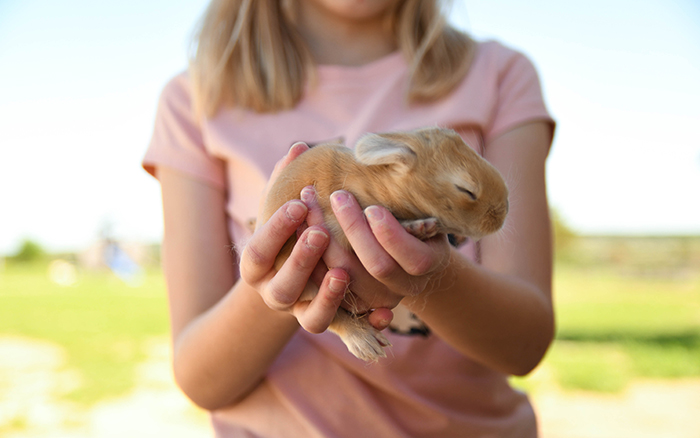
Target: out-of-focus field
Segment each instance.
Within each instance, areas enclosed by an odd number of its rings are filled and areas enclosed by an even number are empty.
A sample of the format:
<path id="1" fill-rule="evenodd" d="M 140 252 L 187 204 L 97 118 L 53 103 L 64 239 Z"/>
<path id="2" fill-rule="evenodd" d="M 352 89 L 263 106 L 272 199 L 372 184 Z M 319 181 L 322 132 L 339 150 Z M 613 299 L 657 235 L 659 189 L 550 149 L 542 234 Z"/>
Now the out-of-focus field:
<path id="1" fill-rule="evenodd" d="M 67 356 L 66 367 L 78 372 L 80 382 L 63 396 L 82 404 L 89 405 L 102 399 L 122 394 L 132 387 L 134 380 L 134 367 L 146 358 L 145 345 L 153 338 L 166 335 L 168 329 L 167 308 L 164 282 L 160 271 L 151 271 L 145 274 L 138 286 L 129 286 L 107 271 L 87 272 L 79 273 L 79 282 L 66 288 L 51 281 L 45 264 L 28 265 L 6 265 L 0 276 L 0 336 L 28 338 L 52 342 L 64 349 Z"/>
<path id="2" fill-rule="evenodd" d="M 558 323 L 557 339 L 544 361 L 554 374 L 557 384 L 566 389 L 581 389 L 606 392 L 618 392 L 624 390 L 631 381 L 642 378 L 668 379 L 700 376 L 700 270 L 693 272 L 688 271 L 673 277 L 637 276 L 621 275 L 613 269 L 584 269 L 568 266 L 559 266 L 555 276 L 556 311 Z"/>
<path id="3" fill-rule="evenodd" d="M 557 338 L 544 363 L 553 372 L 556 381 L 562 388 L 609 392 L 621 392 L 632 380 L 644 378 L 669 379 L 700 376 L 700 237 L 648 237 L 644 238 L 606 237 L 579 237 L 559 246 L 554 279 L 555 306 L 558 324 Z"/>
<path id="4" fill-rule="evenodd" d="M 514 380 L 514 384 L 532 392 L 536 398 L 552 390 L 575 394 L 621 394 L 636 382 L 653 381 L 674 385 L 700 377 L 700 238 L 633 239 L 629 238 L 579 238 L 559 252 L 555 273 L 555 296 L 558 324 L 557 339 L 540 368 L 530 377 Z M 31 403 L 62 403 L 72 406 L 71 412 L 91 409 L 98 404 L 132 393 L 143 381 L 143 364 L 153 359 L 154 344 L 161 349 L 162 364 L 158 372 L 170 378 L 167 364 L 167 303 L 164 282 L 160 271 L 156 267 L 146 271 L 137 284 L 128 285 L 107 270 L 78 270 L 75 283 L 62 286 L 49 278 L 46 262 L 22 263 L 8 261 L 0 266 L 0 435 L 30 433 L 36 416 Z M 32 371 L 24 344 L 55 351 L 61 358 L 52 367 L 59 384 L 35 401 L 22 402 L 23 390 L 18 387 L 18 374 Z M 61 420 L 77 428 L 83 419 L 79 415 Z"/>

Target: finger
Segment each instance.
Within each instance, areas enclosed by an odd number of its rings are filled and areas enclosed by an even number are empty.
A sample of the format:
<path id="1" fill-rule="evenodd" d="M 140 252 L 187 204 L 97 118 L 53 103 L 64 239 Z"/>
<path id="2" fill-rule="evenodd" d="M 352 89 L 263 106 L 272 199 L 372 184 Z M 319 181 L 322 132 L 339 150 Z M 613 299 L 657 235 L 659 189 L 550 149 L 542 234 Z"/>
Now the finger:
<path id="1" fill-rule="evenodd" d="M 311 333 L 321 333 L 325 331 L 334 319 L 347 290 L 349 283 L 349 276 L 345 271 L 336 268 L 329 271 L 321 285 L 317 294 L 304 308 L 295 309 L 295 315 L 303 328 Z"/>
<path id="2" fill-rule="evenodd" d="M 336 217 L 347 238 L 362 264 L 372 276 L 385 283 L 402 283 L 406 281 L 401 278 L 400 266 L 384 249 L 375 237 L 358 203 L 350 193 L 343 191 L 336 191 L 331 196 L 331 204 Z"/>
<path id="3" fill-rule="evenodd" d="M 371 312 L 368 316 L 368 322 L 376 329 L 381 331 L 387 328 L 390 324 L 393 319 L 393 313 L 390 309 L 384 308 L 378 308 Z"/>
<path id="4" fill-rule="evenodd" d="M 276 164 L 271 175 L 270 180 L 274 181 L 282 170 L 290 163 L 300 155 L 309 149 L 308 145 L 303 142 L 295 142 L 290 148 L 287 154 L 280 160 Z"/>
<path id="5" fill-rule="evenodd" d="M 322 259 L 325 266 L 340 268 L 347 272 L 352 280 L 351 288 L 352 292 L 347 294 L 341 306 L 352 313 L 364 313 L 374 308 L 384 307 L 391 308 L 395 307 L 404 295 L 397 295 L 386 290 L 386 286 L 370 275 L 352 250 L 347 249 L 332 237 Z"/>
<path id="6" fill-rule="evenodd" d="M 271 279 L 261 293 L 263 299 L 270 308 L 277 310 L 287 310 L 297 301 L 304 290 L 330 239 L 327 231 L 320 227 L 310 227 L 304 231 L 295 245 L 289 257 L 284 263 L 277 274 Z"/>
<path id="7" fill-rule="evenodd" d="M 359 277 L 355 274 L 365 271 L 357 256 L 342 245 L 333 237 L 323 256 L 324 266 L 330 266 L 342 269 L 354 278 Z M 310 211 L 307 215 L 306 222 L 310 224 L 323 224 L 327 227 L 324 211 L 320 206 L 317 194 L 313 186 L 308 186 L 303 189 L 301 193 L 301 198 L 306 204 Z M 342 303 L 342 306 L 348 310 L 355 313 L 363 313 L 373 305 L 366 302 L 361 298 L 353 294 L 345 295 L 349 300 Z M 361 289 L 365 286 L 365 281 L 353 281 L 353 287 Z M 376 288 L 376 284 L 372 285 Z M 372 279 L 374 283 L 376 280 Z"/>
<path id="8" fill-rule="evenodd" d="M 325 227 L 324 215 L 318 202 L 317 194 L 315 188 L 312 186 L 306 186 L 300 193 L 300 199 L 304 202 L 307 207 L 308 211 L 304 224 L 298 229 L 298 233 L 302 233 L 305 226 L 310 226 L 317 225 Z M 319 286 L 328 272 L 328 269 L 324 262 L 321 260 L 312 274 L 312 281 Z"/>
<path id="9" fill-rule="evenodd" d="M 287 154 L 280 160 L 276 163 L 261 195 L 258 210 L 258 218 L 263 217 L 267 198 L 269 192 L 282 171 L 291 161 L 295 159 L 304 152 L 310 148 L 304 143 L 298 142 L 293 144 Z M 254 221 L 254 225 L 251 229 L 256 229 L 261 225 L 261 221 Z"/>
<path id="10" fill-rule="evenodd" d="M 443 236 L 426 241 L 422 241 L 409 234 L 390 212 L 381 206 L 370 206 L 365 209 L 365 214 L 369 225 L 377 241 L 408 274 L 415 276 L 425 275 L 437 269 L 445 261 L 442 252 L 447 251 L 447 247 L 443 248 L 435 244 L 446 238 Z M 435 251 L 437 246 L 440 251 Z"/>
<path id="11" fill-rule="evenodd" d="M 308 186 L 301 190 L 300 196 L 301 200 L 305 203 L 309 211 L 306 218 L 306 223 L 313 225 L 316 224 L 325 224 L 324 212 L 320 206 L 316 190 L 313 186 Z M 362 266 L 357 261 L 357 268 L 353 268 L 346 252 L 337 242 L 332 239 L 323 257 L 323 262 L 327 259 L 336 262 L 330 266 L 339 268 L 348 273 L 355 271 Z M 367 304 L 357 297 L 353 295 L 347 295 L 355 298 L 351 301 L 354 307 L 345 302 L 341 302 L 342 306 L 349 310 L 356 311 L 358 307 L 365 309 L 371 308 Z M 323 266 L 329 266 L 324 263 Z M 355 284 L 356 288 L 359 285 Z"/>
<path id="12" fill-rule="evenodd" d="M 308 209 L 308 213 L 305 221 L 310 225 L 320 225 L 325 224 L 325 217 L 324 212 L 319 203 L 317 192 L 313 186 L 307 186 L 300 192 L 300 199 L 304 202 Z"/>
<path id="13" fill-rule="evenodd" d="M 268 221 L 260 226 L 259 230 L 255 232 L 244 248 L 241 255 L 241 275 L 244 281 L 253 285 L 265 277 L 272 267 L 279 252 L 289 237 L 295 233 L 297 228 L 304 220 L 308 211 L 307 207 L 300 200 L 293 200 L 286 203 L 276 211 Z"/>

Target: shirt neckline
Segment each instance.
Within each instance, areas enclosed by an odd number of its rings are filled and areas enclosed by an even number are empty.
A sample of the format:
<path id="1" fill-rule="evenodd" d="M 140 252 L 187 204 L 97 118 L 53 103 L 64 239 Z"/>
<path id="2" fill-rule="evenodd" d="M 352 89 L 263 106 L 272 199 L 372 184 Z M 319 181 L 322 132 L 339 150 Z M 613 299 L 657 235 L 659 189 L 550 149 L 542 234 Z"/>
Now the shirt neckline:
<path id="1" fill-rule="evenodd" d="M 386 72 L 395 71 L 397 67 L 406 66 L 401 51 L 396 51 L 369 63 L 358 66 L 350 66 L 326 64 L 318 65 L 317 70 L 318 78 L 325 82 L 330 81 L 365 80 L 383 76 Z"/>

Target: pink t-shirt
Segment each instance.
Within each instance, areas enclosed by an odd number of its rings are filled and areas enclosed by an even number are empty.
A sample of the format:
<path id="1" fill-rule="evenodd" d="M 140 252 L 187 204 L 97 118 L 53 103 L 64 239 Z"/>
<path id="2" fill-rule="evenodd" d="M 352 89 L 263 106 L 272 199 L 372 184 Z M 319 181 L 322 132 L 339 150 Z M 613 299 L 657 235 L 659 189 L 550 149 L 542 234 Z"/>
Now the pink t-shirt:
<path id="1" fill-rule="evenodd" d="M 186 73 L 175 77 L 164 89 L 159 104 L 153 137 L 142 165 L 153 175 L 155 166 L 171 167 L 227 193 L 229 228 L 235 244 L 240 248 L 249 236 L 245 223 L 257 215 L 260 194 L 275 164 L 296 140 L 314 143 L 341 138 L 351 147 L 363 133 L 408 130 L 430 125 L 456 129 L 470 146 L 482 153 L 493 138 L 521 124 L 538 120 L 553 123 L 544 105 L 537 73 L 526 57 L 495 42 L 480 43 L 469 74 L 451 95 L 430 105 L 408 106 L 404 99 L 408 67 L 399 52 L 362 67 L 319 66 L 318 84 L 309 90 L 294 110 L 262 114 L 238 109 L 225 109 L 210 119 L 197 119 L 192 112 L 190 86 Z M 459 354 L 400 308 L 391 330 L 384 331 L 392 344 L 388 358 L 370 366 L 352 356 L 339 338 L 329 333 L 314 336 L 300 329 L 269 370 L 264 380 L 243 403 L 211 413 L 218 437 L 507 437 L 528 438 L 537 436 L 535 418 L 526 396 L 510 388 L 506 377 Z M 470 259 L 476 259 L 475 246 L 471 242 L 460 249 Z"/>

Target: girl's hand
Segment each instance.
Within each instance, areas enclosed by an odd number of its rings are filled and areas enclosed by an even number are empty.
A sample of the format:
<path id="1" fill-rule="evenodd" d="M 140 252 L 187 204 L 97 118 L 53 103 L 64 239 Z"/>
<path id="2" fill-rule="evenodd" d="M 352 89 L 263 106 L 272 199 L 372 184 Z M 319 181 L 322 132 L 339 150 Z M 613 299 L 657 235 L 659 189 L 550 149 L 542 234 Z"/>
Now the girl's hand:
<path id="1" fill-rule="evenodd" d="M 329 242 L 329 232 L 320 226 L 307 227 L 301 234 L 289 258 L 278 272 L 273 267 L 277 255 L 284 244 L 305 221 L 308 209 L 304 203 L 298 200 L 291 200 L 279 208 L 266 223 L 257 226 L 253 235 L 241 253 L 240 268 L 241 278 L 258 291 L 266 304 L 273 309 L 292 313 L 303 328 L 312 333 L 319 333 L 325 330 L 332 320 L 344 296 L 349 279 L 346 273 L 340 269 L 321 271 L 317 266 Z M 307 150 L 308 146 L 303 143 L 295 143 L 285 157 L 277 163 L 263 195 L 263 199 L 282 169 L 294 159 Z M 298 302 L 299 297 L 313 276 L 320 285 L 318 295 L 310 302 Z"/>
<path id="2" fill-rule="evenodd" d="M 330 233 L 321 225 L 315 224 L 303 230 L 299 236 L 290 256 L 278 273 L 273 267 L 277 255 L 287 239 L 303 226 L 310 209 L 300 200 L 291 200 L 279 208 L 265 224 L 259 225 L 241 254 L 240 271 L 242 279 L 257 290 L 266 304 L 272 309 L 292 313 L 304 329 L 312 333 L 321 333 L 327 329 L 342 302 L 350 280 L 347 272 L 339 268 L 327 269 L 321 258 L 330 241 Z M 309 149 L 303 142 L 293 145 L 288 154 L 276 165 L 263 196 L 267 195 L 268 190 L 283 168 L 302 153 Z M 310 280 L 318 285 L 318 294 L 310 301 L 297 301 Z M 369 320 L 378 329 L 386 328 L 391 318 L 381 317 L 373 316 Z"/>
<path id="3" fill-rule="evenodd" d="M 350 275 L 352 292 L 342 306 L 359 313 L 376 308 L 393 308 L 406 297 L 415 297 L 430 290 L 431 280 L 442 277 L 450 259 L 450 247 L 445 235 L 438 235 L 425 241 L 420 240 L 409 234 L 390 212 L 381 206 L 370 206 L 363 211 L 351 193 L 339 190 L 331 195 L 331 204 L 340 225 L 354 250 L 354 254 L 344 249 L 336 242 L 332 240 L 323 258 L 326 265 L 341 268 Z M 305 200 L 311 211 L 307 220 L 311 224 L 318 224 L 314 217 L 312 204 Z"/>

